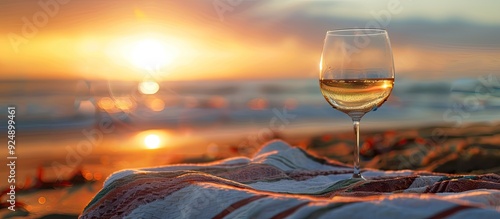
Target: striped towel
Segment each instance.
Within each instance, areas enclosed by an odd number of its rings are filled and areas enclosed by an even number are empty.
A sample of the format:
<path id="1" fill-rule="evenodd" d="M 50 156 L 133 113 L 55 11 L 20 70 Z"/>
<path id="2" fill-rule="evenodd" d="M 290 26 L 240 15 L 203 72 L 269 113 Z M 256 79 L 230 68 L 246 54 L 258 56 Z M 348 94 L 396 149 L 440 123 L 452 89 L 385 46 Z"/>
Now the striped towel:
<path id="1" fill-rule="evenodd" d="M 242 157 L 227 159 L 219 162 L 206 164 L 176 165 L 153 168 L 126 170 L 112 174 L 105 182 L 103 188 L 84 209 L 81 218 L 371 218 L 500 218 L 500 176 L 495 174 L 477 175 L 452 175 L 406 170 L 396 171 L 364 170 L 363 174 L 367 181 L 349 179 L 352 174 L 352 167 L 335 161 L 316 158 L 299 148 L 293 147 L 282 141 L 272 141 L 263 146 L 259 152 L 251 159 Z"/>

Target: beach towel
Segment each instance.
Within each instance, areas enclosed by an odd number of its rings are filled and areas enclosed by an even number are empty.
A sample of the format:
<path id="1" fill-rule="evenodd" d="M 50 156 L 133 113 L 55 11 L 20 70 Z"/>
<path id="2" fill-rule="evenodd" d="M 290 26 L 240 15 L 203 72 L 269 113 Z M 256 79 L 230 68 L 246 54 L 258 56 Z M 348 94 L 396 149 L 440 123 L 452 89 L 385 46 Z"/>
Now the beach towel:
<path id="1" fill-rule="evenodd" d="M 290 146 L 286 142 L 275 140 L 266 144 L 251 158 L 237 157 L 206 164 L 188 164 L 125 170 L 114 173 L 105 181 L 102 189 L 90 202 L 79 217 L 84 219 L 89 218 L 371 218 L 500 218 L 500 176 L 496 174 L 474 175 L 453 175 L 409 170 L 387 171 L 372 169 L 363 169 L 362 175 L 368 180 L 350 179 L 353 167 L 336 161 L 312 156 L 302 149 Z"/>

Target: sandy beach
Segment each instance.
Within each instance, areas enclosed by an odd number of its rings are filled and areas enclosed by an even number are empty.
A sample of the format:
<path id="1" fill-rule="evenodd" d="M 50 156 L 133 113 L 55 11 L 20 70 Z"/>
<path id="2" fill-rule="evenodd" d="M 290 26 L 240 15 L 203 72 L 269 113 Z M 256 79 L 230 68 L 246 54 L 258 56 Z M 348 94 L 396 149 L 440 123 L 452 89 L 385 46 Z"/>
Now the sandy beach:
<path id="1" fill-rule="evenodd" d="M 53 214 L 66 214 L 75 218 L 101 187 L 103 182 L 109 174 L 122 169 L 159 166 L 181 163 L 193 163 L 208 162 L 236 156 L 252 156 L 259 148 L 260 141 L 249 142 L 241 132 L 239 136 L 232 132 L 214 137 L 208 130 L 205 136 L 199 135 L 199 139 L 193 138 L 179 139 L 178 144 L 157 149 L 134 148 L 124 149 L 130 145 L 116 145 L 105 149 L 97 147 L 88 155 L 79 160 L 76 153 L 51 151 L 44 156 L 39 156 L 37 151 L 31 153 L 19 151 L 23 158 L 19 163 L 16 171 L 21 174 L 17 176 L 18 183 L 17 200 L 20 209 L 25 209 L 31 217 L 40 217 Z M 382 129 L 384 130 L 368 129 L 363 134 L 364 143 L 361 149 L 362 167 L 386 170 L 412 169 L 445 173 L 466 174 L 500 173 L 499 123 L 472 123 L 459 128 L 451 126 L 425 126 L 418 128 Z M 302 148 L 319 157 L 323 157 L 349 164 L 352 159 L 353 132 L 347 130 L 334 132 L 313 131 L 300 133 L 291 131 L 267 136 L 263 141 L 276 137 Z M 116 144 L 119 140 L 107 135 L 102 145 Z M 57 184 L 49 184 L 49 182 L 62 182 L 68 180 L 73 181 Z M 4 208 L 1 215 L 10 214 Z M 0 176 L 6 177 L 7 173 L 3 171 Z M 37 137 L 37 143 L 43 142 Z M 29 142 L 29 138 L 25 138 L 24 142 Z"/>

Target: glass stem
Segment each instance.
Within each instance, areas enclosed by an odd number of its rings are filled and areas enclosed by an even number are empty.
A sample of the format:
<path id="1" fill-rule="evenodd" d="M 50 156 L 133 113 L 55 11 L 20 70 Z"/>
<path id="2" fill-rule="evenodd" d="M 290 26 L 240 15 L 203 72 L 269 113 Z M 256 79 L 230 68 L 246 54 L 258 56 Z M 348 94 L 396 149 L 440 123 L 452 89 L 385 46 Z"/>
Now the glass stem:
<path id="1" fill-rule="evenodd" d="M 352 178 L 362 178 L 361 174 L 360 173 L 360 167 L 359 150 L 360 146 L 359 145 L 359 131 L 360 119 L 353 119 L 354 133 L 355 133 L 356 143 L 354 150 L 354 158 L 353 156 L 354 162 L 354 170 Z"/>

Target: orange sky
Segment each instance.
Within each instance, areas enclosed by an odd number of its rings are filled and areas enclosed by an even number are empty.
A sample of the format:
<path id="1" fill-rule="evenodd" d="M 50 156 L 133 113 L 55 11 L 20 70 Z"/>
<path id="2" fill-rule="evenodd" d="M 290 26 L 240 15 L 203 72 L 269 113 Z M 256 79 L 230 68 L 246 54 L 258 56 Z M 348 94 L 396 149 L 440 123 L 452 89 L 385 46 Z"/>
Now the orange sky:
<path id="1" fill-rule="evenodd" d="M 24 1 L 9 0 L 0 2 L 0 34 L 0 73 L 2 79 L 14 78 L 71 78 L 102 79 L 140 79 L 149 73 L 165 80 L 259 78 L 292 78 L 317 77 L 320 52 L 325 30 L 342 27 L 360 26 L 377 18 L 369 13 L 385 10 L 385 1 L 370 4 L 361 10 L 353 10 L 359 6 L 338 2 L 331 6 L 332 15 L 323 12 L 324 7 L 318 7 L 319 3 L 298 1 L 287 4 L 276 1 L 245 1 L 236 5 L 230 5 L 224 1 L 204 1 L 200 0 L 178 1 L 145 1 L 136 0 L 118 1 L 44 0 L 40 2 L 53 3 L 47 11 L 35 1 Z M 402 3 L 406 8 L 402 13 L 393 15 L 392 20 L 387 27 L 392 40 L 397 74 L 411 78 L 420 79 L 458 77 L 470 77 L 482 72 L 499 72 L 500 45 L 494 39 L 498 31 L 490 31 L 499 27 L 492 12 L 473 14 L 463 13 L 463 17 L 454 22 L 449 19 L 457 16 L 449 9 L 450 17 L 441 17 L 440 13 L 429 13 L 429 20 L 415 19 L 418 10 L 425 10 L 424 3 L 413 5 Z M 457 34 L 456 28 L 462 26 L 461 22 L 479 30 L 476 34 L 464 31 Z M 217 13 L 216 6 L 226 9 L 223 13 Z M 35 29 L 30 29 L 23 19 L 27 19 Z"/>

